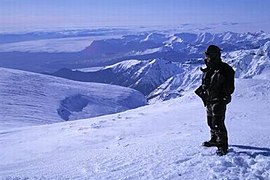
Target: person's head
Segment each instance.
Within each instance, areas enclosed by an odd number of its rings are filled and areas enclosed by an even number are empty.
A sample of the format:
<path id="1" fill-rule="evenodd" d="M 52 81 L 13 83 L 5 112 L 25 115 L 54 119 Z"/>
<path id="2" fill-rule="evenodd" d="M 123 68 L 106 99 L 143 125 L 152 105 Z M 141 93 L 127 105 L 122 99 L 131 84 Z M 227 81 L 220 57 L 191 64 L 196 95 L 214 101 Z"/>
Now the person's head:
<path id="1" fill-rule="evenodd" d="M 210 67 L 211 68 L 215 68 L 221 61 L 221 50 L 218 46 L 214 45 L 210 45 L 210 47 L 209 45 L 205 52 L 206 59 L 205 60 L 206 65 Z"/>

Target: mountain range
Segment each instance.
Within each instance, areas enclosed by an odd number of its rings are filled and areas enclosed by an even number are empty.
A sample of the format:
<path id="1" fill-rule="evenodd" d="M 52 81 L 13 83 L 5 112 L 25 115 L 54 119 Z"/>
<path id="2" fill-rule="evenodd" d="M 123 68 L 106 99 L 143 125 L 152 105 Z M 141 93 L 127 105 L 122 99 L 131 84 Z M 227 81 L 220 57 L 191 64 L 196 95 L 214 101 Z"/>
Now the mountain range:
<path id="1" fill-rule="evenodd" d="M 118 37 L 101 39 L 88 42 L 90 44 L 80 51 L 75 52 L 70 45 L 70 52 L 66 51 L 62 52 L 57 51 L 53 52 L 45 52 L 43 51 L 39 52 L 28 49 L 25 52 L 21 47 L 20 51 L 15 51 L 13 50 L 0 52 L 0 66 L 2 67 L 13 68 L 37 72 L 43 72 L 52 73 L 62 68 L 69 68 L 69 69 L 90 67 L 111 65 L 126 60 L 135 59 L 140 60 L 159 59 L 163 59 L 167 61 L 178 62 L 184 63 L 189 62 L 196 63 L 199 59 L 203 57 L 203 53 L 209 44 L 216 44 L 220 46 L 224 53 L 240 50 L 248 50 L 257 49 L 265 45 L 270 39 L 270 35 L 262 31 L 255 33 L 236 33 L 232 32 L 214 33 L 210 33 L 206 32 L 202 33 L 189 33 L 183 32 L 179 33 L 147 31 L 127 35 L 123 32 L 121 37 L 118 31 Z M 10 46 L 10 44 L 3 44 L 3 48 L 6 46 Z M 83 39 L 84 45 L 86 40 Z M 50 49 L 53 47 L 49 47 L 46 49 Z"/>
<path id="2" fill-rule="evenodd" d="M 200 69 L 203 65 L 203 59 L 199 58 L 195 60 L 188 60 L 181 62 L 169 61 L 165 59 L 159 58 L 160 59 L 140 60 L 139 59 L 122 61 L 118 63 L 108 66 L 97 67 L 78 69 L 62 69 L 51 74 L 52 75 L 75 80 L 79 81 L 94 82 L 98 82 L 110 84 L 114 84 L 133 88 L 143 93 L 147 98 L 153 102 L 159 99 L 162 100 L 167 100 L 171 98 L 181 96 L 183 91 L 186 91 L 197 86 L 200 81 L 201 75 Z M 249 43 L 255 46 L 250 49 L 241 49 L 229 51 L 223 51 L 222 56 L 223 60 L 232 66 L 236 73 L 236 78 L 251 78 L 268 79 L 270 74 L 270 41 L 265 41 L 260 39 L 255 42 Z M 231 35 L 227 34 L 222 38 L 227 40 L 229 39 L 237 39 Z M 255 47 L 257 43 L 265 43 L 257 49 Z M 190 38 L 185 37 L 190 40 Z"/>

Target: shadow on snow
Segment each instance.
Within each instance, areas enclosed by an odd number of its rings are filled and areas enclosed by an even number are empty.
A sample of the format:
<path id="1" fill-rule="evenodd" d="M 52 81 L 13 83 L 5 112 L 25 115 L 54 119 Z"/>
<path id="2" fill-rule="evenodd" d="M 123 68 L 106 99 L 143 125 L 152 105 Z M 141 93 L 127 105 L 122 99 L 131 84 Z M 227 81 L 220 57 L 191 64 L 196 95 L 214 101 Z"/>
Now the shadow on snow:
<path id="1" fill-rule="evenodd" d="M 260 147 L 249 146 L 243 145 L 230 145 L 230 147 L 234 147 L 245 150 L 246 151 L 240 151 L 235 153 L 240 154 L 242 154 L 240 153 L 247 154 L 249 156 L 253 158 L 257 158 L 255 157 L 259 155 L 270 157 L 270 148 Z"/>

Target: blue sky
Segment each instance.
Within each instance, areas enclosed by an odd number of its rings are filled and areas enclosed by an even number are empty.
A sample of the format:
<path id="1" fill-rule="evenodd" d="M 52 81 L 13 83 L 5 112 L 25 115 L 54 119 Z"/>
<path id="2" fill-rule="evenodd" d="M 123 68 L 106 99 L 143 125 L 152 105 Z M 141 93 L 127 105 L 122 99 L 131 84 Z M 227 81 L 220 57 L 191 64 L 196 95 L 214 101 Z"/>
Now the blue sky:
<path id="1" fill-rule="evenodd" d="M 58 27 L 103 26 L 129 26 L 133 25 L 140 26 L 165 25 L 177 25 L 187 23 L 221 23 L 226 22 L 249 23 L 264 23 L 269 21 L 270 13 L 269 9 L 270 5 L 270 0 L 0 0 L 0 27 Z"/>

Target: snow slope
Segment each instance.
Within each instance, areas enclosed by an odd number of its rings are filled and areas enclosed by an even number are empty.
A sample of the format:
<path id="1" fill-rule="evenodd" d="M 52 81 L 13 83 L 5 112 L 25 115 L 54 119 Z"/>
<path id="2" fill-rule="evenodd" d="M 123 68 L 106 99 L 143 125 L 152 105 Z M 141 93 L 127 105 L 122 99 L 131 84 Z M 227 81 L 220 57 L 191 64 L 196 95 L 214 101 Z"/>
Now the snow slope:
<path id="1" fill-rule="evenodd" d="M 203 141 L 209 138 L 209 131 L 205 119 L 205 111 L 201 102 L 191 90 L 184 97 L 115 114 L 82 120 L 30 127 L 19 128 L 0 131 L 0 177 L 4 179 L 95 179 L 99 180 L 106 179 L 114 180 L 125 179 L 196 179 L 200 180 L 217 179 L 223 179 L 254 180 L 259 179 L 270 180 L 270 140 L 269 131 L 270 125 L 269 121 L 270 115 L 270 84 L 270 80 L 236 79 L 236 89 L 232 102 L 228 107 L 226 123 L 229 133 L 229 155 L 219 157 L 215 155 L 215 148 L 206 148 L 199 146 Z"/>
<path id="2" fill-rule="evenodd" d="M 1 121 L 0 129 L 1 129 L 7 126 L 18 127 L 28 125 L 34 125 L 51 123 L 64 121 L 65 120 L 73 120 L 92 117 L 119 112 L 129 109 L 135 108 L 146 104 L 146 100 L 142 94 L 135 90 L 128 88 L 118 86 L 95 83 L 86 83 L 73 81 L 55 77 L 11 69 L 0 68 L 0 97 L 1 101 L 0 106 L 0 123 Z"/>

